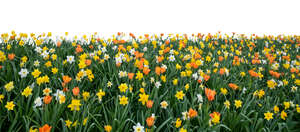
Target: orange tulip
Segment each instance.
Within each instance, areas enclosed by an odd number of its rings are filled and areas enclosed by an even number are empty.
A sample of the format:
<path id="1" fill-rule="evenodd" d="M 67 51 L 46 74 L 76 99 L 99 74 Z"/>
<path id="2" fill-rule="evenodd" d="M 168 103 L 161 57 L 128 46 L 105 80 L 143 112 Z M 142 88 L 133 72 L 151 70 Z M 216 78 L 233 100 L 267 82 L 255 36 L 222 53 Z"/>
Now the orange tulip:
<path id="1" fill-rule="evenodd" d="M 67 76 L 63 76 L 63 80 L 65 84 L 69 83 L 72 79 L 71 77 Z"/>
<path id="2" fill-rule="evenodd" d="M 72 93 L 73 91 L 73 95 L 78 96 L 80 92 L 80 91 L 79 87 L 75 87 L 74 89 L 73 87 Z"/>
<path id="3" fill-rule="evenodd" d="M 39 132 L 50 132 L 52 127 L 47 124 L 46 123 L 43 127 L 39 128 Z"/>
<path id="4" fill-rule="evenodd" d="M 236 90 L 238 89 L 238 86 L 237 85 L 233 83 L 229 83 L 228 85 L 231 89 Z"/>
<path id="5" fill-rule="evenodd" d="M 8 54 L 8 56 L 9 60 L 13 60 L 15 56 L 15 54 L 11 53 L 13 54 Z"/>
<path id="6" fill-rule="evenodd" d="M 131 81 L 133 79 L 134 75 L 134 73 L 128 73 L 128 77 Z"/>
<path id="7" fill-rule="evenodd" d="M 216 94 L 215 90 L 210 90 L 212 89 L 205 88 L 205 93 L 209 101 L 213 101 Z"/>
<path id="8" fill-rule="evenodd" d="M 151 116 L 152 117 L 148 117 L 146 120 L 147 124 L 148 127 L 152 127 L 154 124 L 155 118 Z"/>
<path id="9" fill-rule="evenodd" d="M 191 118 L 196 117 L 198 113 L 196 112 L 198 111 L 191 109 L 193 108 L 190 108 L 188 114 L 189 117 Z"/>
<path id="10" fill-rule="evenodd" d="M 147 108 L 152 108 L 154 102 L 152 100 L 148 100 L 147 103 Z"/>
<path id="11" fill-rule="evenodd" d="M 43 100 L 45 104 L 47 104 L 51 103 L 52 98 L 53 97 L 48 95 L 46 96 L 45 96 Z"/>

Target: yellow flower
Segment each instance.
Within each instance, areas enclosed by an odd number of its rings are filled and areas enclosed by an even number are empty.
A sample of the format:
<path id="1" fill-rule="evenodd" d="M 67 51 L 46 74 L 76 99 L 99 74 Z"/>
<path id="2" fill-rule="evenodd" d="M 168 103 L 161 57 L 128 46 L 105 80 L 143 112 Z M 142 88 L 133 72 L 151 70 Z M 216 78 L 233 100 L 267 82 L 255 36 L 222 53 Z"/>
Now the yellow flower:
<path id="1" fill-rule="evenodd" d="M 128 103 L 128 98 L 124 96 L 120 97 L 122 98 L 119 98 L 120 104 L 123 105 L 127 105 Z"/>
<path id="2" fill-rule="evenodd" d="M 179 132 L 187 132 L 187 130 L 183 128 L 181 128 Z"/>
<path id="3" fill-rule="evenodd" d="M 181 69 L 181 66 L 178 64 L 176 64 L 176 69 L 179 70 Z"/>
<path id="4" fill-rule="evenodd" d="M 136 79 L 141 80 L 143 77 L 143 72 L 142 74 L 139 70 L 137 74 L 136 72 Z"/>
<path id="5" fill-rule="evenodd" d="M 284 120 L 286 120 L 287 114 L 284 110 L 281 112 L 281 118 Z"/>
<path id="6" fill-rule="evenodd" d="M 186 84 L 185 87 L 186 92 L 189 88 L 189 84 Z"/>
<path id="7" fill-rule="evenodd" d="M 68 108 L 72 109 L 70 110 L 73 111 L 75 110 L 78 111 L 80 110 L 81 103 L 80 105 L 80 100 L 74 99 L 73 98 L 71 104 L 68 105 Z"/>
<path id="8" fill-rule="evenodd" d="M 242 107 L 242 101 L 240 100 L 235 100 L 235 107 L 238 108 Z"/>
<path id="9" fill-rule="evenodd" d="M 127 84 L 126 83 L 122 83 L 118 88 L 120 89 L 120 92 L 124 92 L 125 93 L 128 88 Z"/>
<path id="10" fill-rule="evenodd" d="M 177 118 L 176 122 L 175 123 L 175 127 L 178 128 L 181 126 L 182 120 L 181 122 L 180 118 Z"/>
<path id="11" fill-rule="evenodd" d="M 22 94 L 23 96 L 28 97 L 30 95 L 32 95 L 32 87 L 31 89 L 28 85 L 23 91 Z"/>
<path id="12" fill-rule="evenodd" d="M 176 95 L 174 96 L 179 100 L 183 100 L 183 98 L 185 95 L 182 90 L 181 91 L 177 91 Z"/>
<path id="13" fill-rule="evenodd" d="M 268 111 L 267 113 L 264 113 L 264 119 L 268 120 L 269 121 L 271 119 L 273 119 L 273 113 L 272 113 Z"/>
<path id="14" fill-rule="evenodd" d="M 105 125 L 104 128 L 106 132 L 111 132 L 112 128 L 110 125 Z"/>
<path id="15" fill-rule="evenodd" d="M 38 132 L 38 129 L 34 129 L 31 127 L 29 131 L 30 132 Z"/>
<path id="16" fill-rule="evenodd" d="M 245 72 L 240 72 L 240 76 L 244 77 L 246 74 Z"/>
<path id="17" fill-rule="evenodd" d="M 85 126 L 87 122 L 88 118 L 87 116 L 83 121 L 83 126 Z"/>
<path id="18" fill-rule="evenodd" d="M 0 101 L 2 104 L 4 97 L 4 95 L 2 94 L 0 94 Z"/>
<path id="19" fill-rule="evenodd" d="M 274 106 L 273 111 L 274 109 L 274 113 L 278 113 L 279 111 L 279 107 L 278 106 Z"/>
<path id="20" fill-rule="evenodd" d="M 98 96 L 98 100 L 101 101 L 103 96 L 105 96 L 105 92 L 104 91 L 103 92 L 101 88 L 98 93 L 96 95 Z"/>
<path id="21" fill-rule="evenodd" d="M 138 101 L 142 102 L 143 105 L 145 105 L 145 104 L 148 100 L 149 95 L 148 95 L 144 93 L 143 94 L 139 94 L 139 98 L 140 97 Z"/>
<path id="22" fill-rule="evenodd" d="M 72 121 L 68 120 L 66 120 L 65 123 L 68 128 L 70 128 L 72 123 Z"/>
<path id="23" fill-rule="evenodd" d="M 162 74 L 161 79 L 163 82 L 166 82 L 166 77 L 167 76 L 163 75 Z"/>
<path id="24" fill-rule="evenodd" d="M 43 95 L 44 95 L 48 96 L 51 92 L 52 94 L 52 90 L 49 88 L 45 88 L 43 91 Z"/>
<path id="25" fill-rule="evenodd" d="M 264 90 L 259 90 L 258 95 L 259 98 L 263 97 L 265 94 Z"/>
<path id="26" fill-rule="evenodd" d="M 12 111 L 15 105 L 13 101 L 9 101 L 11 102 L 7 102 L 6 106 L 5 104 L 5 108 L 6 108 L 10 111 L 11 109 Z"/>
<path id="27" fill-rule="evenodd" d="M 85 91 L 82 93 L 82 95 L 84 100 L 87 101 L 90 96 L 90 93 Z"/>
<path id="28" fill-rule="evenodd" d="M 58 70 L 57 68 L 52 68 L 52 73 L 55 74 L 59 71 Z"/>
<path id="29" fill-rule="evenodd" d="M 269 80 L 268 79 L 267 84 L 270 89 L 274 89 L 275 87 L 276 85 L 277 87 L 277 83 L 273 80 Z"/>
<path id="30" fill-rule="evenodd" d="M 227 99 L 224 103 L 224 105 L 225 105 L 228 110 L 230 106 L 230 103 Z"/>
<path id="31" fill-rule="evenodd" d="M 178 83 L 178 79 L 174 79 L 173 81 L 173 85 L 177 85 Z"/>
<path id="32" fill-rule="evenodd" d="M 290 106 L 290 102 L 283 102 L 285 109 L 288 109 Z"/>
<path id="33" fill-rule="evenodd" d="M 227 95 L 228 92 L 226 88 L 222 88 L 220 89 L 222 94 L 225 95 Z"/>
<path id="34" fill-rule="evenodd" d="M 36 69 L 31 73 L 34 77 L 35 78 L 40 77 L 38 76 L 42 73 L 37 69 Z"/>
<path id="35" fill-rule="evenodd" d="M 14 85 L 13 81 L 12 81 L 8 83 L 4 86 L 6 90 L 6 91 L 10 92 L 14 87 Z"/>

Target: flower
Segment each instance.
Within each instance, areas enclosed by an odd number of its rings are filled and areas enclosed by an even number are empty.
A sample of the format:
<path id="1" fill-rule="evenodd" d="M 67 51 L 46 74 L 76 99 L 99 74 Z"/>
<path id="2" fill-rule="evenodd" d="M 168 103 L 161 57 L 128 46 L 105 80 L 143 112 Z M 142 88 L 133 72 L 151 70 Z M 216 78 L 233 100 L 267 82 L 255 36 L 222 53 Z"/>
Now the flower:
<path id="1" fill-rule="evenodd" d="M 143 105 L 145 105 L 145 104 L 148 100 L 149 95 L 148 95 L 144 93 L 140 94 L 139 93 L 139 97 L 140 97 L 138 101 L 142 102 Z"/>
<path id="2" fill-rule="evenodd" d="M 23 96 L 28 97 L 30 95 L 32 95 L 32 88 L 30 88 L 29 86 L 25 88 L 22 93 Z"/>
<path id="3" fill-rule="evenodd" d="M 82 94 L 84 101 L 87 101 L 90 96 L 90 93 L 89 92 L 85 92 L 85 90 Z"/>
<path id="4" fill-rule="evenodd" d="M 126 83 L 122 83 L 118 88 L 120 89 L 120 92 L 124 92 L 125 93 L 128 88 L 127 84 Z"/>
<path id="5" fill-rule="evenodd" d="M 0 101 L 2 104 L 4 97 L 4 95 L 2 94 L 0 94 Z"/>
<path id="6" fill-rule="evenodd" d="M 277 85 L 277 82 L 276 84 L 275 80 L 271 79 L 273 80 L 269 80 L 267 81 L 267 85 L 270 89 L 274 89 Z"/>
<path id="7" fill-rule="evenodd" d="M 273 113 L 272 113 L 268 111 L 267 113 L 264 113 L 264 119 L 268 120 L 269 121 L 271 119 L 273 119 Z"/>
<path id="8" fill-rule="evenodd" d="M 103 92 L 101 88 L 98 93 L 96 95 L 98 96 L 98 100 L 101 101 L 102 101 L 102 97 L 105 96 L 105 92 L 104 91 Z"/>
<path id="9" fill-rule="evenodd" d="M 169 104 L 165 101 L 163 101 L 160 103 L 161 107 L 161 108 L 166 109 L 168 105 Z"/>
<path id="10" fill-rule="evenodd" d="M 52 127 L 47 124 L 46 123 L 43 127 L 39 128 L 39 132 L 50 132 Z"/>
<path id="11" fill-rule="evenodd" d="M 290 106 L 290 102 L 283 102 L 284 106 L 284 109 L 288 109 Z"/>
<path id="12" fill-rule="evenodd" d="M 71 64 L 75 61 L 74 58 L 74 56 L 67 56 L 67 62 Z"/>
<path id="13" fill-rule="evenodd" d="M 209 101 L 213 101 L 216 94 L 215 90 L 210 90 L 212 89 L 205 88 L 205 93 Z"/>
<path id="14" fill-rule="evenodd" d="M 66 120 L 65 123 L 68 128 L 70 128 L 72 123 L 72 121 L 68 120 Z"/>
<path id="15" fill-rule="evenodd" d="M 34 107 L 37 107 L 42 106 L 42 102 L 43 104 L 42 99 L 43 98 L 37 97 L 34 102 L 35 103 Z"/>
<path id="16" fill-rule="evenodd" d="M 112 128 L 113 127 L 109 125 L 105 125 L 104 128 L 106 132 L 111 132 Z"/>
<path id="17" fill-rule="evenodd" d="M 11 109 L 12 111 L 15 105 L 13 101 L 9 101 L 11 102 L 7 102 L 7 105 L 6 103 L 5 108 L 8 108 L 6 109 L 10 111 Z"/>
<path id="18" fill-rule="evenodd" d="M 225 105 L 228 110 L 230 106 L 230 103 L 227 99 L 224 103 L 224 105 Z"/>
<path id="19" fill-rule="evenodd" d="M 148 127 L 152 127 L 154 124 L 155 119 L 154 116 L 151 116 L 147 118 L 146 121 Z"/>
<path id="20" fill-rule="evenodd" d="M 139 70 L 137 74 L 136 72 L 136 79 L 141 80 L 143 77 L 143 72 L 142 74 Z"/>
<path id="21" fill-rule="evenodd" d="M 74 89 L 73 87 L 72 93 L 73 91 L 73 95 L 78 96 L 80 91 L 79 87 L 75 87 Z"/>
<path id="22" fill-rule="evenodd" d="M 80 100 L 76 99 L 72 99 L 71 104 L 68 105 L 68 108 L 72 109 L 70 110 L 73 111 L 75 110 L 78 111 L 80 110 L 80 106 L 81 106 Z"/>
<path id="23" fill-rule="evenodd" d="M 22 78 L 26 77 L 28 74 L 29 73 L 27 69 L 23 69 L 23 67 L 19 73 L 18 73 L 21 77 Z"/>
<path id="24" fill-rule="evenodd" d="M 30 74 L 33 74 L 31 75 L 35 77 L 34 78 L 40 77 L 38 76 L 42 73 L 37 69 L 36 69 Z"/>
<path id="25" fill-rule="evenodd" d="M 284 110 L 283 110 L 280 115 L 281 115 L 281 119 L 286 120 L 287 114 Z"/>
<path id="26" fill-rule="evenodd" d="M 138 125 L 133 126 L 134 132 L 144 132 L 144 127 L 140 125 L 142 124 L 138 123 L 136 124 Z"/>
<path id="27" fill-rule="evenodd" d="M 279 111 L 279 107 L 275 105 L 273 109 L 274 111 L 274 113 L 278 113 Z"/>
<path id="28" fill-rule="evenodd" d="M 190 107 L 188 114 L 189 118 L 191 118 L 196 117 L 198 113 L 197 112 L 197 111 L 191 108 Z"/>
<path id="29" fill-rule="evenodd" d="M 125 96 L 121 96 L 123 97 L 119 98 L 120 104 L 124 106 L 128 104 L 128 98 Z"/>
<path id="30" fill-rule="evenodd" d="M 220 116 L 221 116 L 219 112 L 214 112 L 210 114 L 210 117 L 213 119 L 211 120 L 215 125 L 219 123 L 220 123 Z"/>
<path id="31" fill-rule="evenodd" d="M 183 100 L 183 98 L 185 95 L 182 90 L 181 91 L 177 91 L 175 97 L 179 100 Z"/>
<path id="32" fill-rule="evenodd" d="M 228 92 L 226 88 L 222 88 L 220 89 L 222 94 L 225 95 L 227 95 Z"/>
<path id="33" fill-rule="evenodd" d="M 43 95 L 48 95 L 53 92 L 52 91 L 50 88 L 45 88 L 43 91 Z"/>
<path id="34" fill-rule="evenodd" d="M 240 100 L 235 100 L 235 107 L 238 108 L 242 107 L 242 101 Z"/>
<path id="35" fill-rule="evenodd" d="M 152 108 L 153 104 L 153 101 L 152 100 L 148 100 L 146 105 L 148 109 L 149 108 Z"/>
<path id="36" fill-rule="evenodd" d="M 45 96 L 43 100 L 45 104 L 47 104 L 51 103 L 52 97 L 53 96 L 48 95 L 46 96 Z"/>
<path id="37" fill-rule="evenodd" d="M 14 88 L 14 84 L 12 80 L 11 82 L 8 83 L 4 86 L 7 92 L 9 92 Z"/>
<path id="38" fill-rule="evenodd" d="M 177 118 L 176 122 L 175 123 L 175 127 L 178 128 L 181 126 L 182 120 L 181 122 L 180 118 Z"/>

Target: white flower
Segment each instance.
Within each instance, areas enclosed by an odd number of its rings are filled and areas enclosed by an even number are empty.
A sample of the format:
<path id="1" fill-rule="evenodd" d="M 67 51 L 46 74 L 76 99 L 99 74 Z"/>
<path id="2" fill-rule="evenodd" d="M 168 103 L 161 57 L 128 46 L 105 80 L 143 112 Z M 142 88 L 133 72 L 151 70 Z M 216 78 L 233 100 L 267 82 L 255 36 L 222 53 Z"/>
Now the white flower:
<path id="1" fill-rule="evenodd" d="M 127 72 L 125 71 L 120 71 L 119 74 L 119 78 L 126 77 L 127 77 Z"/>
<path id="2" fill-rule="evenodd" d="M 160 104 L 163 109 L 166 109 L 168 105 L 168 103 L 166 101 L 162 101 Z"/>
<path id="3" fill-rule="evenodd" d="M 134 55 L 135 51 L 134 47 L 133 49 L 130 50 L 130 54 L 133 55 Z"/>
<path id="4" fill-rule="evenodd" d="M 35 62 L 34 60 L 34 66 L 37 67 L 41 64 L 40 63 L 37 59 Z"/>
<path id="5" fill-rule="evenodd" d="M 193 76 L 192 77 L 196 80 L 198 79 L 198 75 L 199 74 L 195 73 L 191 75 Z"/>
<path id="6" fill-rule="evenodd" d="M 59 101 L 59 96 L 61 95 L 65 96 L 64 92 L 60 90 L 57 90 L 55 94 L 54 95 L 57 101 L 58 99 Z"/>
<path id="7" fill-rule="evenodd" d="M 172 55 L 174 54 L 174 50 L 172 48 L 169 53 Z"/>
<path id="8" fill-rule="evenodd" d="M 175 59 L 174 55 L 170 55 L 169 57 L 169 61 L 174 62 L 175 60 Z"/>
<path id="9" fill-rule="evenodd" d="M 155 87 L 158 88 L 162 85 L 161 84 L 158 80 L 155 84 Z"/>
<path id="10" fill-rule="evenodd" d="M 152 77 L 150 79 L 151 84 L 152 83 L 156 80 Z"/>
<path id="11" fill-rule="evenodd" d="M 26 69 L 21 69 L 21 72 L 20 70 L 19 74 L 21 77 L 22 78 L 26 77 L 28 74 L 28 70 Z"/>
<path id="12" fill-rule="evenodd" d="M 101 50 L 104 54 L 107 50 L 106 49 L 106 47 L 103 47 L 102 49 L 101 47 Z"/>
<path id="13" fill-rule="evenodd" d="M 107 83 L 107 87 L 111 87 L 113 85 L 111 81 L 108 81 Z"/>
<path id="14" fill-rule="evenodd" d="M 144 47 L 143 50 L 145 53 L 147 51 L 147 47 Z"/>
<path id="15" fill-rule="evenodd" d="M 197 94 L 197 96 L 198 102 L 202 103 L 203 102 L 203 98 L 201 94 Z"/>
<path id="16" fill-rule="evenodd" d="M 67 56 L 67 63 L 68 61 L 71 65 L 75 60 L 74 59 L 74 56 Z"/>
<path id="17" fill-rule="evenodd" d="M 185 120 L 189 119 L 188 112 L 186 111 L 184 112 L 182 112 L 182 119 Z"/>
<path id="18" fill-rule="evenodd" d="M 34 102 L 35 103 L 34 107 L 37 107 L 42 106 L 43 102 L 42 104 L 42 98 L 38 97 L 37 97 Z"/>
<path id="19" fill-rule="evenodd" d="M 38 47 L 36 47 L 35 50 L 36 52 L 41 53 L 42 53 L 42 48 Z"/>
<path id="20" fill-rule="evenodd" d="M 136 126 L 133 126 L 134 132 L 144 132 L 144 127 L 140 125 L 142 124 L 138 123 L 137 124 Z"/>
<path id="21" fill-rule="evenodd" d="M 50 54 L 46 51 L 44 51 L 41 55 L 44 57 L 42 58 L 47 58 L 49 55 Z"/>
<path id="22" fill-rule="evenodd" d="M 104 55 L 104 60 L 107 60 L 111 57 L 107 54 Z"/>

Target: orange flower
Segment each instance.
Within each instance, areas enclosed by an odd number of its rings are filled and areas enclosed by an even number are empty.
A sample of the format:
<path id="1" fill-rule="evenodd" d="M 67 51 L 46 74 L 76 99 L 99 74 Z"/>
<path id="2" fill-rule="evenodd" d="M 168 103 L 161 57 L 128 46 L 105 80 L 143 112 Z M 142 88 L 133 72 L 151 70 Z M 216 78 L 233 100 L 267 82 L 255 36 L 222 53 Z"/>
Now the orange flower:
<path id="1" fill-rule="evenodd" d="M 238 86 L 237 85 L 233 83 L 229 83 L 228 86 L 234 90 L 237 90 L 238 88 Z"/>
<path id="2" fill-rule="evenodd" d="M 143 69 L 143 73 L 146 75 L 148 75 L 151 70 L 149 68 L 145 67 Z"/>
<path id="3" fill-rule="evenodd" d="M 74 89 L 73 87 L 72 93 L 73 91 L 73 95 L 78 96 L 80 92 L 80 91 L 79 87 L 75 87 Z"/>
<path id="4" fill-rule="evenodd" d="M 50 132 L 52 127 L 47 124 L 46 123 L 43 127 L 39 128 L 39 132 Z"/>
<path id="5" fill-rule="evenodd" d="M 161 71 L 161 68 L 157 66 L 155 69 L 155 73 L 158 75 L 160 75 Z"/>
<path id="6" fill-rule="evenodd" d="M 152 117 L 148 117 L 146 120 L 147 124 L 148 127 L 152 127 L 154 124 L 155 118 L 151 116 Z"/>
<path id="7" fill-rule="evenodd" d="M 63 80 L 65 84 L 69 83 L 72 79 L 71 77 L 67 76 L 63 76 Z"/>
<path id="8" fill-rule="evenodd" d="M 219 72 L 220 75 L 224 75 L 225 71 L 224 67 L 223 69 L 222 67 Z"/>
<path id="9" fill-rule="evenodd" d="M 209 101 L 213 101 L 216 94 L 215 90 L 210 90 L 212 89 L 205 88 L 205 93 Z"/>
<path id="10" fill-rule="evenodd" d="M 146 107 L 147 105 L 147 108 L 152 108 L 154 102 L 152 100 L 148 100 L 147 103 Z"/>
<path id="11" fill-rule="evenodd" d="M 60 47 L 61 46 L 61 42 L 59 40 L 57 43 L 57 47 Z"/>
<path id="12" fill-rule="evenodd" d="M 51 103 L 52 98 L 53 97 L 48 95 L 46 96 L 45 96 L 43 100 L 45 104 L 47 104 Z"/>
<path id="13" fill-rule="evenodd" d="M 211 116 L 209 117 L 214 118 L 215 115 L 220 116 L 220 113 L 218 112 L 214 112 L 209 115 Z"/>
<path id="14" fill-rule="evenodd" d="M 204 80 L 207 81 L 211 78 L 210 77 L 209 75 L 204 75 Z"/>
<path id="15" fill-rule="evenodd" d="M 223 56 L 219 56 L 219 58 L 218 58 L 221 63 L 224 59 L 224 57 Z"/>
<path id="16" fill-rule="evenodd" d="M 15 56 L 15 54 L 11 53 L 13 54 L 8 54 L 8 56 L 9 60 L 13 60 Z"/>
<path id="17" fill-rule="evenodd" d="M 83 50 L 81 46 L 79 45 L 77 45 L 76 52 L 77 53 L 83 52 Z"/>
<path id="18" fill-rule="evenodd" d="M 130 80 L 133 79 L 134 75 L 134 73 L 128 73 L 128 77 Z"/>
<path id="19" fill-rule="evenodd" d="M 90 59 L 86 59 L 88 60 L 85 60 L 85 64 L 88 66 L 91 65 L 92 61 Z"/>
<path id="20" fill-rule="evenodd" d="M 191 118 L 196 117 L 198 113 L 196 112 L 198 111 L 191 109 L 193 108 L 190 108 L 188 114 L 189 117 Z"/>

